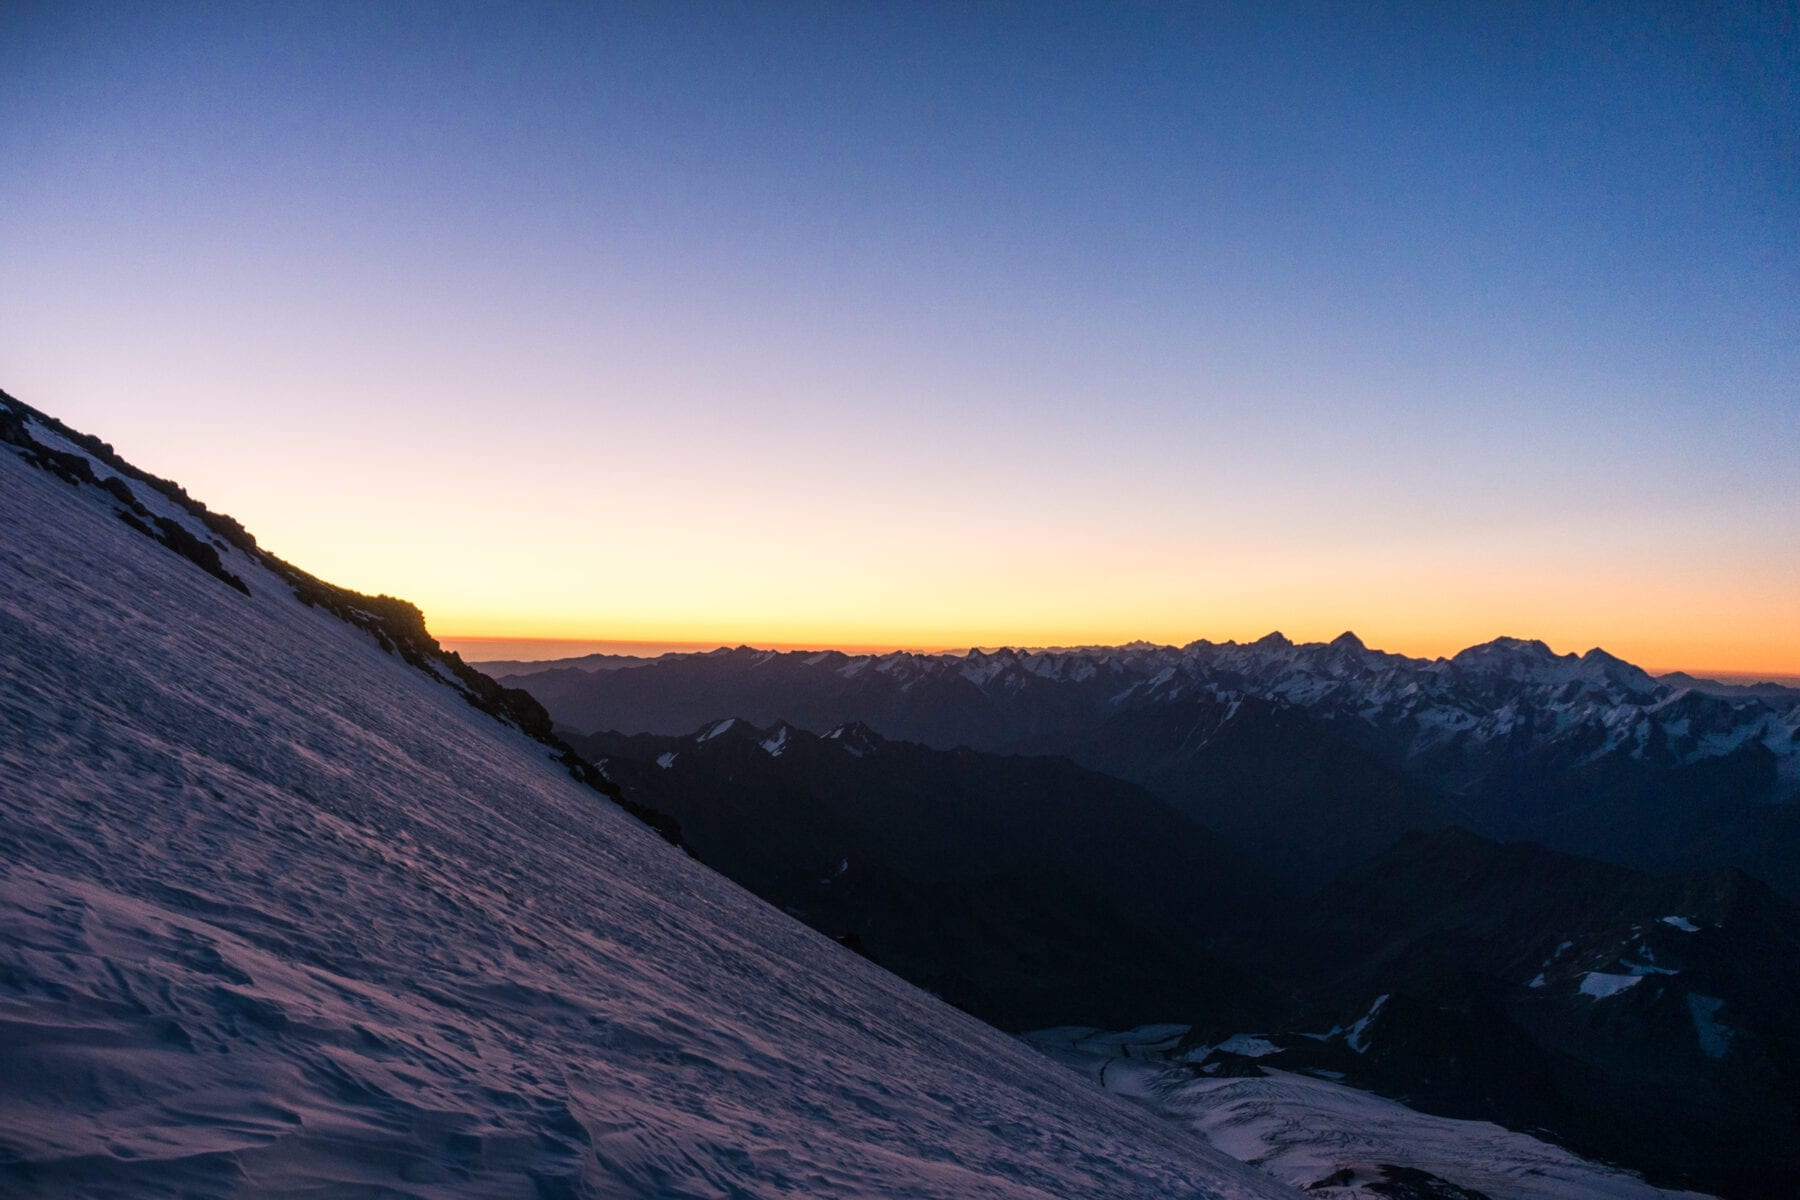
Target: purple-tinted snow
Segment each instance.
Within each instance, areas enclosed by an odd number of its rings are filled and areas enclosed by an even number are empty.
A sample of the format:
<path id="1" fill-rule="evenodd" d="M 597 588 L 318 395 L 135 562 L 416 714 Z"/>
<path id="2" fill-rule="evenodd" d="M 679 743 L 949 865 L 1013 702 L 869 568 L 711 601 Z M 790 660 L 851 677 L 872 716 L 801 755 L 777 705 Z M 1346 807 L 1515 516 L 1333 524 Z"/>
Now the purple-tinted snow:
<path id="1" fill-rule="evenodd" d="M 470 707 L 450 687 L 382 652 L 368 635 L 296 602 L 278 578 L 234 550 L 223 558 L 251 587 L 248 599 L 118 520 L 98 489 L 65 484 L 0 446 L 0 1192 L 29 1195 L 794 1196 L 1290 1196 L 1294 1193 L 840 949 L 682 856 L 547 760 L 544 748 Z M 140 500 L 179 519 L 179 511 L 138 485 Z"/>

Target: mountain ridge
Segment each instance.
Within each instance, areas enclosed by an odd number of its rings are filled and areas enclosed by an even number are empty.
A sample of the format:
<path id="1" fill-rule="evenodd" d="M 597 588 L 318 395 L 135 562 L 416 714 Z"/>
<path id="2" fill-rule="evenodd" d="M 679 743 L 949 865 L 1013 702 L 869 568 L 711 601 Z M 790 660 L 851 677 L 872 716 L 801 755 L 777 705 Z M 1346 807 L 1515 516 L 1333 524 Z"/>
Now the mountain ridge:
<path id="1" fill-rule="evenodd" d="M 1056 752 L 1139 783 L 1225 832 L 1235 819 L 1242 848 L 1279 849 L 1281 822 L 1251 828 L 1264 796 L 1289 795 L 1310 752 L 1314 777 L 1357 794 L 1391 816 L 1391 832 L 1453 821 L 1506 841 L 1521 838 L 1654 871 L 1737 865 L 1800 898 L 1800 690 L 1717 691 L 1659 679 L 1601 649 L 1559 655 L 1542 642 L 1508 636 L 1432 661 L 1370 649 L 1352 634 L 1301 645 L 1273 633 L 1257 641 L 1039 652 L 1006 649 L 957 655 L 732 649 L 631 661 L 584 659 L 594 670 L 553 666 L 501 678 L 534 693 L 564 730 L 678 734 L 730 712 L 760 724 L 783 719 L 815 733 L 858 720 L 888 736 L 944 749 L 962 745 L 989 752 Z M 1257 739 L 1285 749 L 1261 763 L 1242 763 L 1232 795 L 1219 794 L 1215 755 Z M 1267 863 L 1294 878 L 1324 880 L 1332 864 L 1295 852 Z M 1355 815 L 1341 805 L 1315 815 L 1342 823 Z M 1327 770 L 1323 757 L 1358 763 L 1345 775 Z M 1312 752 L 1291 729 L 1299 723 L 1314 730 Z M 1253 737 L 1242 726 L 1254 719 L 1264 727 Z"/>

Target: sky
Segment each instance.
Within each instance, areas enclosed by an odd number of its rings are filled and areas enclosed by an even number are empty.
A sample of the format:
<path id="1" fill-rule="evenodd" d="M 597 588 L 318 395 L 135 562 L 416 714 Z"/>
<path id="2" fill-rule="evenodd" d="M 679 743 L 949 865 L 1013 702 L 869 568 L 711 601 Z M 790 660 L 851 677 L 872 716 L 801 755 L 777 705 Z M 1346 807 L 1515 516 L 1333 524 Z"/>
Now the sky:
<path id="1" fill-rule="evenodd" d="M 239 518 L 273 551 L 336 583 L 415 600 L 440 637 L 720 644 L 947 646 L 1330 637 L 1349 628 L 1381 648 L 1435 655 L 1504 634 L 1617 653 L 1651 667 L 1800 674 L 1800 23 L 1792 5 L 871 5 L 48 4 L 0 5 L 0 385 Z"/>

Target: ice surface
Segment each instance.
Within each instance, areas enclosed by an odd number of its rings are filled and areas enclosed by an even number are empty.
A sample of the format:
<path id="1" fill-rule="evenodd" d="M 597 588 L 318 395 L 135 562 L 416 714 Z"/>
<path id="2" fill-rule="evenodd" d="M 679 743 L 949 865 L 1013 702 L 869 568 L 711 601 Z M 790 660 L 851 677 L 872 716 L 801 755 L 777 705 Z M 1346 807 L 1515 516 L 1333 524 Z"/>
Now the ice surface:
<path id="1" fill-rule="evenodd" d="M 116 519 L 95 488 L 71 486 L 0 450 L 0 1194 L 155 1197 L 243 1195 L 798 1197 L 1274 1197 L 1292 1194 L 1143 1109 L 1083 1085 L 1042 1056 L 888 975 L 697 865 L 549 761 L 543 746 L 474 709 L 437 677 L 383 652 L 369 635 L 297 602 L 280 579 L 239 551 L 224 555 L 252 590 L 247 598 Z"/>

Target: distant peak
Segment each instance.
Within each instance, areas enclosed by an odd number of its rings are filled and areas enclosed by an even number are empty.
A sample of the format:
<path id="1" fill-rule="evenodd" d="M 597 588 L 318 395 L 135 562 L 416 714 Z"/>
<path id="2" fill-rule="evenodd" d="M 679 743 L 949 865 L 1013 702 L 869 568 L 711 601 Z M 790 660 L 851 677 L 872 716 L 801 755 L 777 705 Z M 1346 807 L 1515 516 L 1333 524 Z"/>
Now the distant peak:
<path id="1" fill-rule="evenodd" d="M 1454 660 L 1464 661 L 1494 657 L 1499 655 L 1524 656 L 1552 661 L 1558 657 L 1548 645 L 1541 640 L 1502 636 L 1485 643 L 1468 647 L 1454 656 Z"/>
<path id="2" fill-rule="evenodd" d="M 1331 642 L 1331 646 L 1343 649 L 1366 650 L 1366 645 L 1354 632 L 1346 630 Z"/>
<path id="3" fill-rule="evenodd" d="M 1265 648 L 1284 648 L 1291 647 L 1293 643 L 1280 631 L 1274 631 L 1250 644 L 1254 647 Z"/>

